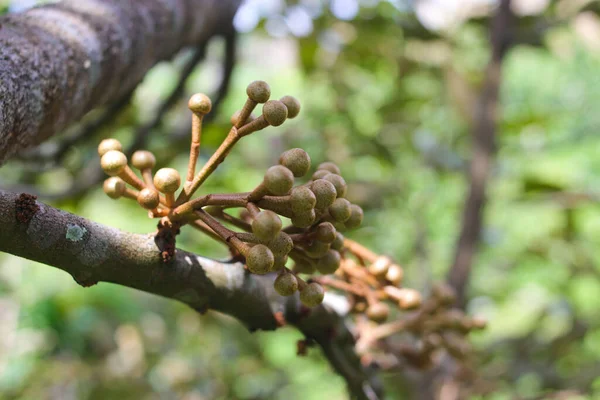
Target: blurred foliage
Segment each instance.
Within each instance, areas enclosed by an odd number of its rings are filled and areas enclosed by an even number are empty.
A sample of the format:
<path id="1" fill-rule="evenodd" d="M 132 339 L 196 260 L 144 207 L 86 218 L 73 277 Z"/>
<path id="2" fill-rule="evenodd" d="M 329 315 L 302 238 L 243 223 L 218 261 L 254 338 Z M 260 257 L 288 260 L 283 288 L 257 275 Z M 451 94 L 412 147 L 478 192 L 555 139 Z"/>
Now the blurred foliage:
<path id="1" fill-rule="evenodd" d="M 442 279 L 452 262 L 467 184 L 464 171 L 471 154 L 470 131 L 489 51 L 486 25 L 480 20 L 467 21 L 437 36 L 420 29 L 414 14 L 390 1 L 361 2 L 356 16 L 334 15 L 327 3 L 303 1 L 288 8 L 276 1 L 258 3 L 257 25 L 241 36 L 240 56 L 233 77 L 233 87 L 215 122 L 204 134 L 202 157 L 207 158 L 226 133 L 229 116 L 242 105 L 246 83 L 256 79 L 268 79 L 276 96 L 290 92 L 304 103 L 301 116 L 281 129 L 272 129 L 244 139 L 208 183 L 207 191 L 226 192 L 250 190 L 261 179 L 263 171 L 288 147 L 304 147 L 316 163 L 329 159 L 339 164 L 350 185 L 349 199 L 366 209 L 365 223 L 351 237 L 403 263 L 411 285 L 427 290 L 433 280 Z M 517 46 L 504 62 L 497 161 L 488 194 L 483 239 L 471 282 L 469 312 L 489 318 L 489 329 L 472 337 L 480 353 L 472 399 L 547 398 L 591 399 L 600 397 L 600 211 L 598 206 L 600 181 L 600 116 L 594 111 L 600 104 L 600 54 L 571 17 L 544 35 L 544 47 Z M 0 254 L 0 398 L 122 399 L 342 399 L 347 397 L 343 383 L 315 350 L 304 359 L 294 354 L 299 334 L 291 329 L 251 335 L 232 319 L 211 313 L 202 317 L 174 302 L 106 284 L 82 290 L 63 273 L 13 257 Z M 2 182 L 36 184 L 38 188 L 57 193 L 69 186 L 77 172 L 86 164 L 97 162 L 94 149 L 99 137 L 115 136 L 127 142 L 135 126 L 150 116 L 149 98 L 157 106 L 173 86 L 185 54 L 173 63 L 157 65 L 137 91 L 132 105 L 97 137 L 70 149 L 65 165 L 41 174 L 28 163 L 12 162 L 0 170 Z M 57 201 L 55 205 L 96 221 L 132 232 L 152 232 L 155 224 L 133 205 L 116 204 L 96 189 L 81 198 Z M 183 171 L 187 142 L 177 148 L 168 142 L 189 121 L 184 98 L 152 136 L 149 146 L 163 163 L 170 160 Z M 223 44 L 216 42 L 210 45 L 207 58 L 188 81 L 189 92 L 215 90 Z M 184 231 L 178 244 L 186 249 L 217 258 L 227 253 L 198 234 Z M 309 28 L 294 38 L 289 15 L 300 7 L 312 19 Z M 384 374 L 390 399 L 407 390 L 398 372 Z M 534 18 L 554 18 L 554 6 Z"/>

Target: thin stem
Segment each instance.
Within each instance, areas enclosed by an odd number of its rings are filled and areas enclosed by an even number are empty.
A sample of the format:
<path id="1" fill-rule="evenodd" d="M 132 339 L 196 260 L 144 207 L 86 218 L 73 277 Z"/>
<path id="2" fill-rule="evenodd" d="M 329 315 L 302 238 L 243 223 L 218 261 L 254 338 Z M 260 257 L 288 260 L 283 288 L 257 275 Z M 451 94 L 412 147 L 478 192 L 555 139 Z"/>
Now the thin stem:
<path id="1" fill-rule="evenodd" d="M 218 242 L 226 244 L 229 246 L 229 243 L 227 242 L 221 237 L 214 232 L 207 224 L 200 220 L 197 220 L 189 222 L 189 225 L 209 236 Z"/>
<path id="2" fill-rule="evenodd" d="M 246 198 L 248 193 L 237 193 L 235 194 L 211 194 L 203 196 L 187 202 L 178 206 L 174 209 L 172 214 L 175 219 L 180 219 L 183 215 L 189 214 L 206 206 L 242 207 L 246 207 L 247 202 Z"/>
<path id="3" fill-rule="evenodd" d="M 138 178 L 128 165 L 123 170 L 118 176 L 126 182 L 130 184 L 132 186 L 139 190 L 141 190 L 146 187 L 145 186 L 144 182 Z"/>
<path id="4" fill-rule="evenodd" d="M 360 297 L 365 297 L 364 291 L 354 285 L 344 281 L 342 281 L 325 276 L 320 277 L 316 277 L 312 279 L 323 285 L 327 286 L 341 290 L 345 292 L 352 293 Z"/>
<path id="5" fill-rule="evenodd" d="M 146 168 L 141 171 L 141 172 L 145 185 L 150 188 L 155 189 L 155 187 L 153 181 L 152 171 L 151 168 Z"/>
<path id="6" fill-rule="evenodd" d="M 251 202 L 256 202 L 268 194 L 268 191 L 264 182 L 263 180 L 248 196 L 248 200 Z"/>
<path id="7" fill-rule="evenodd" d="M 265 119 L 262 115 L 249 123 L 241 127 L 237 131 L 240 137 L 242 137 L 263 129 L 269 126 L 269 123 Z"/>
<path id="8" fill-rule="evenodd" d="M 211 208 L 206 211 L 214 217 L 229 223 L 247 232 L 251 232 L 252 230 L 251 225 L 245 221 L 239 218 L 233 216 L 224 212 L 222 208 Z"/>
<path id="9" fill-rule="evenodd" d="M 123 197 L 135 200 L 137 201 L 137 198 L 139 194 L 140 193 L 136 190 L 126 187 L 125 192 L 124 192 L 122 197 Z"/>
<path id="10" fill-rule="evenodd" d="M 349 251 L 362 259 L 372 263 L 378 258 L 378 254 L 377 254 L 365 247 L 354 241 L 350 239 L 344 238 L 344 245 Z"/>
<path id="11" fill-rule="evenodd" d="M 253 111 L 257 105 L 258 103 L 249 98 L 248 98 L 245 103 L 238 117 L 238 119 L 235 124 L 235 127 L 239 129 L 240 128 L 244 125 L 246 121 Z"/>
<path id="12" fill-rule="evenodd" d="M 185 185 L 177 200 L 177 204 L 181 204 L 188 200 L 193 194 L 202 184 L 216 169 L 225 158 L 231 149 L 242 136 L 238 134 L 238 130 L 234 127 L 232 127 L 226 138 L 196 176 L 192 180 L 189 185 Z"/>
<path id="13" fill-rule="evenodd" d="M 201 140 L 203 115 L 194 113 L 192 116 L 192 136 L 188 169 L 187 174 L 186 185 L 190 185 L 194 178 L 196 166 L 197 161 L 199 156 Z"/>
<path id="14" fill-rule="evenodd" d="M 256 205 L 256 204 L 250 202 L 246 204 L 246 208 L 250 214 L 250 216 L 255 219 L 260 212 L 260 210 Z"/>

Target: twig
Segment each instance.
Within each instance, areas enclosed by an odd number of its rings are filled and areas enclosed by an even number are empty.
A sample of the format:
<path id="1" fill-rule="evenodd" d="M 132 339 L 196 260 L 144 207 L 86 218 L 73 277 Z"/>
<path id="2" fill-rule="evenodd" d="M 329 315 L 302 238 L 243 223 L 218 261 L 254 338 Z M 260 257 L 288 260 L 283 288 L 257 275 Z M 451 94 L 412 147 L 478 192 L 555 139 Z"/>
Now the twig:
<path id="1" fill-rule="evenodd" d="M 510 9 L 510 0 L 502 0 L 498 10 L 492 22 L 491 35 L 492 55 L 486 70 L 485 81 L 482 91 L 473 132 L 473 156 L 470 166 L 470 180 L 469 193 L 464 206 L 461 231 L 457 244 L 454 262 L 448 274 L 448 282 L 456 291 L 459 307 L 464 308 L 466 301 L 466 289 L 468 285 L 474 256 L 481 236 L 483 210 L 485 206 L 487 185 L 491 173 L 496 145 L 496 133 L 499 116 L 498 103 L 502 69 L 502 62 L 513 41 L 511 30 L 513 23 L 513 15 Z"/>

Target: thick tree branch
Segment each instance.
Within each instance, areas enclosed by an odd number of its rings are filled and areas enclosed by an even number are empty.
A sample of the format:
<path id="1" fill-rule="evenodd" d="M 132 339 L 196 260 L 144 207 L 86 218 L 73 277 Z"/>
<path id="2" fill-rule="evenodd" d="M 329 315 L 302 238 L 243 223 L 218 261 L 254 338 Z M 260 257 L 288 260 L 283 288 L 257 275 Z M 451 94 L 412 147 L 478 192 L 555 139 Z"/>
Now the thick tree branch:
<path id="1" fill-rule="evenodd" d="M 492 55 L 486 70 L 485 81 L 482 90 L 473 133 L 473 156 L 470 167 L 470 184 L 469 193 L 464 206 L 461 231 L 456 249 L 455 259 L 448 275 L 448 281 L 456 291 L 458 298 L 458 305 L 464 308 L 466 292 L 476 248 L 480 240 L 483 214 L 486 197 L 486 188 L 492 168 L 494 154 L 496 149 L 496 133 L 499 114 L 498 106 L 502 67 L 502 62 L 507 51 L 513 44 L 512 29 L 514 17 L 510 8 L 511 0 L 502 0 L 491 25 L 491 37 Z"/>
<path id="2" fill-rule="evenodd" d="M 30 196 L 0 191 L 0 251 L 46 264 L 67 271 L 82 287 L 101 282 L 110 282 L 178 300 L 203 313 L 210 309 L 230 315 L 238 319 L 251 330 L 275 330 L 278 326 L 277 313 L 281 313 L 286 321 L 296 326 L 308 337 L 320 344 L 335 370 L 345 378 L 353 396 L 358 399 L 369 400 L 381 398 L 381 386 L 372 374 L 363 368 L 354 350 L 354 339 L 341 317 L 325 305 L 310 310 L 303 307 L 297 296 L 281 297 L 272 288 L 273 277 L 249 274 L 240 263 L 218 262 L 179 249 L 171 263 L 163 263 L 153 236 L 126 233 L 65 212 L 36 201 Z"/>
<path id="3" fill-rule="evenodd" d="M 59 3 L 36 8 L 21 14 L 10 15 L 0 18 L 0 163 L 19 150 L 39 143 L 78 120 L 91 109 L 115 101 L 134 88 L 142 79 L 147 71 L 160 60 L 168 59 L 185 46 L 201 44 L 215 34 L 224 33 L 222 29 L 231 27 L 231 21 L 240 1 L 236 0 L 101 0 L 65 0 Z"/>

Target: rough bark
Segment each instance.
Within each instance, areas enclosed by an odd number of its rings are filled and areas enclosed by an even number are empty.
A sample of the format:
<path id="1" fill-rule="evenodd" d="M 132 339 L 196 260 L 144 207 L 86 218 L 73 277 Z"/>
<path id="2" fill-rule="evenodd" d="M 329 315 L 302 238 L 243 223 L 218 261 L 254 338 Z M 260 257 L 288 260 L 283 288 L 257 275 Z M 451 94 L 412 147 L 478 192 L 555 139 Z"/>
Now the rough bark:
<path id="1" fill-rule="evenodd" d="M 325 305 L 310 310 L 303 307 L 297 296 L 281 297 L 272 288 L 273 276 L 259 276 L 248 273 L 240 263 L 219 262 L 180 250 L 171 262 L 163 263 L 152 235 L 131 234 L 90 221 L 38 202 L 30 195 L 19 195 L 0 190 L 0 251 L 46 264 L 67 271 L 82 287 L 102 282 L 110 282 L 177 300 L 203 313 L 210 309 L 230 315 L 238 319 L 251 330 L 275 330 L 282 319 L 294 325 L 308 337 L 318 342 L 336 372 L 345 378 L 354 398 L 369 400 L 380 398 L 381 386 L 373 374 L 364 368 L 354 350 L 354 339 L 342 317 Z"/>
<path id="2" fill-rule="evenodd" d="M 59 3 L 35 8 L 22 13 L 0 17 L 0 164 L 17 151 L 39 143 L 76 121 L 93 108 L 113 102 L 135 87 L 151 67 L 159 61 L 170 58 L 184 47 L 204 42 L 212 36 L 229 30 L 240 0 L 65 0 Z"/>
<path id="3" fill-rule="evenodd" d="M 482 89 L 477 111 L 475 125 L 473 131 L 473 155 L 470 166 L 469 191 L 464 207 L 461 230 L 456 249 L 454 261 L 448 275 L 448 281 L 457 293 L 459 306 L 464 308 L 466 300 L 466 289 L 468 285 L 474 257 L 481 235 L 484 208 L 486 199 L 486 191 L 493 164 L 496 147 L 496 134 L 499 115 L 499 95 L 502 73 L 502 63 L 508 49 L 512 46 L 514 38 L 512 32 L 514 17 L 510 8 L 511 0 L 502 0 L 498 9 L 492 21 L 490 39 L 492 51 L 491 58 L 486 70 L 484 84 Z"/>

